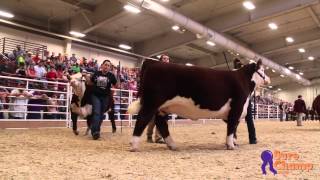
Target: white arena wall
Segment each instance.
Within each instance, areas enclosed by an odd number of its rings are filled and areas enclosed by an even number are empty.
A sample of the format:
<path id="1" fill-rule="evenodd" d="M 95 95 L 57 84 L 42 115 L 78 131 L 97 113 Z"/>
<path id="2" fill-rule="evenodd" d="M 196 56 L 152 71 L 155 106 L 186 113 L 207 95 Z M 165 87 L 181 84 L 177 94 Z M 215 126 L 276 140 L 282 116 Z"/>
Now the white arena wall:
<path id="1" fill-rule="evenodd" d="M 312 106 L 312 103 L 315 97 L 320 94 L 320 84 L 316 84 L 312 86 L 304 86 L 295 84 L 291 84 L 283 87 L 283 91 L 281 91 L 275 94 L 276 97 L 284 100 L 288 102 L 292 102 L 292 103 L 296 100 L 298 95 L 302 95 L 302 98 L 305 100 L 307 108 Z"/>
<path id="2" fill-rule="evenodd" d="M 65 42 L 62 40 L 53 38 L 24 31 L 14 29 L 14 28 L 7 27 L 0 25 L 0 38 L 5 37 L 24 41 L 36 43 L 46 45 L 50 53 L 55 51 L 55 54 L 61 53 L 63 54 L 65 47 Z M 135 67 L 138 61 L 136 58 L 114 53 L 101 50 L 73 43 L 72 42 L 71 49 L 71 53 L 75 53 L 77 58 L 84 57 L 88 59 L 92 58 L 97 59 L 100 64 L 104 59 L 109 59 L 116 66 L 121 60 L 121 66 L 130 67 Z"/>

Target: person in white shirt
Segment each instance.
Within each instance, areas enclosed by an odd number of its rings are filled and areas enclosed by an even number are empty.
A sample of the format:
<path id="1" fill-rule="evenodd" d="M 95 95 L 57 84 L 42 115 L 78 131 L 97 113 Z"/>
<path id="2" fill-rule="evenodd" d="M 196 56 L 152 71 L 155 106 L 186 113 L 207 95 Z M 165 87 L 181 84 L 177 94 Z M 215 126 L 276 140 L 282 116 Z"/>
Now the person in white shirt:
<path id="1" fill-rule="evenodd" d="M 47 72 L 46 69 L 43 64 L 43 61 L 41 61 L 37 64 L 39 65 L 34 66 L 36 77 L 42 79 L 40 78 L 44 78 Z"/>
<path id="2" fill-rule="evenodd" d="M 10 118 L 13 119 L 23 119 L 25 115 L 26 114 L 22 111 L 27 111 L 27 107 L 26 104 L 28 104 L 28 98 L 29 98 L 33 95 L 22 89 L 23 87 L 24 86 L 20 83 L 18 83 L 18 88 L 11 91 L 10 96 L 14 96 L 15 97 L 11 97 L 11 103 L 16 104 L 14 105 L 10 105 L 10 111 L 19 111 L 17 112 L 11 112 L 10 114 Z"/>

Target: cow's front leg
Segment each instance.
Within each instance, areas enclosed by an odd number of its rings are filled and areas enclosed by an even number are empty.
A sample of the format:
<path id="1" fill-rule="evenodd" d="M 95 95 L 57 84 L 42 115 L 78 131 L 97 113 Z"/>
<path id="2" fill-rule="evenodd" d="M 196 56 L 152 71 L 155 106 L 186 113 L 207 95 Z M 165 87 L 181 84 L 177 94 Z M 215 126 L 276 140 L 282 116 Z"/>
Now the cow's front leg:
<path id="1" fill-rule="evenodd" d="M 233 140 L 234 144 L 236 147 L 240 145 L 237 144 L 237 128 L 239 124 L 240 120 L 239 118 L 239 120 L 236 127 Z"/>
<path id="2" fill-rule="evenodd" d="M 234 150 L 235 148 L 235 140 L 234 135 L 236 135 L 236 130 L 238 126 L 240 117 L 242 113 L 243 106 L 245 102 L 246 99 L 244 98 L 239 98 L 241 99 L 236 99 L 231 102 L 231 109 L 228 116 L 227 129 L 226 145 L 228 150 Z"/>
<path id="3" fill-rule="evenodd" d="M 71 115 L 72 125 L 73 132 L 76 136 L 77 134 L 78 136 L 79 132 L 77 129 L 77 123 L 78 115 L 71 111 Z"/>
<path id="4" fill-rule="evenodd" d="M 133 133 L 133 136 L 130 143 L 131 145 L 131 150 L 129 151 L 134 152 L 139 151 L 140 136 L 141 136 L 143 132 L 147 125 L 150 121 L 154 115 L 156 111 L 156 109 L 153 110 L 149 109 L 142 108 L 139 112 L 137 118 L 137 119 Z"/>
<path id="5" fill-rule="evenodd" d="M 169 128 L 168 130 L 168 125 L 167 121 L 169 120 L 169 116 L 168 115 L 162 116 L 158 114 L 157 114 L 155 118 L 156 129 L 157 127 L 162 137 L 165 141 L 167 145 L 167 147 L 171 150 L 177 150 L 177 147 L 175 143 L 170 135 Z"/>

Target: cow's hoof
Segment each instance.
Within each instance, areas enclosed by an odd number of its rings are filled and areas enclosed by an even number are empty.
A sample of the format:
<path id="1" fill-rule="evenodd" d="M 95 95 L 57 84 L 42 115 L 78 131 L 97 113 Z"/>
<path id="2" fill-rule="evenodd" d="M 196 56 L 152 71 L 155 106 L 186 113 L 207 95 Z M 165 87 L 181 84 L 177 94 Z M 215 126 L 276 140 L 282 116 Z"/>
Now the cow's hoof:
<path id="1" fill-rule="evenodd" d="M 73 130 L 73 132 L 75 135 L 79 135 L 79 131 L 75 130 Z"/>
<path id="2" fill-rule="evenodd" d="M 178 151 L 179 150 L 177 146 L 168 146 L 168 148 L 172 151 Z"/>
<path id="3" fill-rule="evenodd" d="M 235 150 L 236 148 L 236 146 L 234 145 L 228 145 L 227 143 L 227 150 Z"/>
<path id="4" fill-rule="evenodd" d="M 131 147 L 130 152 L 139 152 L 139 149 L 137 148 L 132 148 Z"/>

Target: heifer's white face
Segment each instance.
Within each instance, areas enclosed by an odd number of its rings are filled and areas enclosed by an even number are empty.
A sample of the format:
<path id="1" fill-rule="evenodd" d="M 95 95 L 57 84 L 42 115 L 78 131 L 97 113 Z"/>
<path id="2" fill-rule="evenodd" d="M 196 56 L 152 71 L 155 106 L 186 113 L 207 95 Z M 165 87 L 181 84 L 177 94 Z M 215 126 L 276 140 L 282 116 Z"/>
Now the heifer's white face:
<path id="1" fill-rule="evenodd" d="M 83 95 L 85 91 L 85 82 L 86 81 L 82 80 L 82 74 L 80 73 L 76 73 L 78 74 L 75 74 L 69 77 L 71 78 L 70 83 L 70 84 L 72 87 L 75 94 L 76 95 L 79 97 L 83 97 Z"/>
<path id="2" fill-rule="evenodd" d="M 256 87 L 260 87 L 260 86 L 269 84 L 271 82 L 269 77 L 265 74 L 264 67 L 261 65 L 257 71 L 256 69 L 256 71 L 253 75 L 251 81 L 254 81 L 256 85 Z"/>

